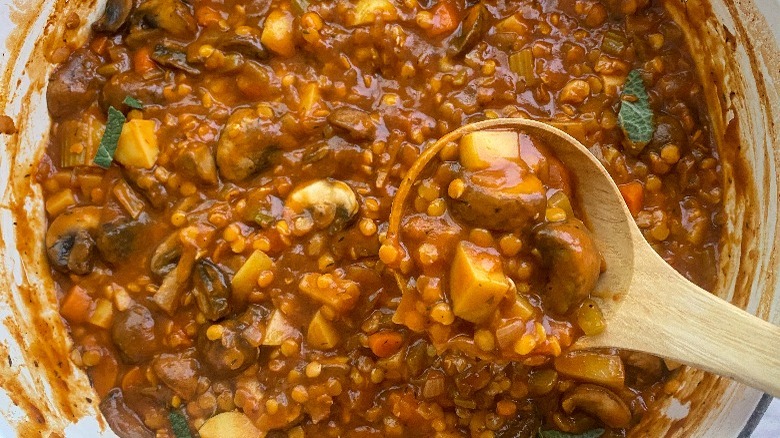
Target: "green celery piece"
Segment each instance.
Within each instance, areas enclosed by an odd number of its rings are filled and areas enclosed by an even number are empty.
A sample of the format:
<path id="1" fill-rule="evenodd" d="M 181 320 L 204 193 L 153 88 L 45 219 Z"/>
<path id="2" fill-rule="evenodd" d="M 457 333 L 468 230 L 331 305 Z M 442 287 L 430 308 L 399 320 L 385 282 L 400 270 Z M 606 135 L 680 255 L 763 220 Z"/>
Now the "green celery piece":
<path id="1" fill-rule="evenodd" d="M 186 419 L 183 414 L 177 411 L 169 411 L 169 420 L 171 424 L 174 434 L 176 438 L 192 438 L 188 424 Z"/>
<path id="2" fill-rule="evenodd" d="M 143 105 L 142 102 L 131 96 L 126 96 L 124 100 L 123 101 L 124 104 L 134 109 L 138 109 L 139 110 L 143 109 Z"/>
<path id="3" fill-rule="evenodd" d="M 93 162 L 97 165 L 103 168 L 107 168 L 111 166 L 121 132 L 126 119 L 123 113 L 110 105 L 108 112 L 108 116 L 105 130 Z"/>
<path id="4" fill-rule="evenodd" d="M 618 116 L 620 125 L 627 139 L 628 153 L 637 154 L 651 141 L 654 132 L 653 113 L 649 105 L 649 98 L 641 75 L 639 70 L 632 70 L 628 75 L 621 96 L 621 103 Z"/>
<path id="5" fill-rule="evenodd" d="M 604 429 L 594 429 L 579 434 L 575 434 L 552 430 L 539 431 L 538 436 L 540 438 L 597 438 L 602 436 L 604 432 Z"/>

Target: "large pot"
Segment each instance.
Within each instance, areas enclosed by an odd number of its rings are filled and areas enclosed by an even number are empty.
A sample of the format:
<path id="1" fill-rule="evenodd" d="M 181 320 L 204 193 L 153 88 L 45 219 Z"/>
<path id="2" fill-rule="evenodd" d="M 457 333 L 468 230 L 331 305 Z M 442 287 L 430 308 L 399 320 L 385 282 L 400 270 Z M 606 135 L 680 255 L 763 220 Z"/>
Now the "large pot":
<path id="1" fill-rule="evenodd" d="M 102 6 L 91 0 L 0 0 L 0 113 L 12 116 L 20 133 L 0 136 L 0 178 L 2 238 L 0 242 L 0 436 L 40 436 L 111 436 L 97 408 L 98 402 L 85 375 L 69 361 L 70 340 L 58 312 L 55 290 L 46 265 L 42 242 L 45 223 L 41 191 L 30 176 L 46 142 L 50 124 L 45 102 L 45 87 L 54 62 L 82 43 Z M 667 0 L 669 10 L 684 29 L 706 91 L 713 126 L 724 163 L 727 222 L 717 294 L 755 314 L 780 324 L 780 222 L 778 215 L 778 191 L 780 159 L 780 2 L 776 0 Z M 674 394 L 665 398 L 632 431 L 632 436 L 735 437 L 745 432 L 770 400 L 755 389 L 687 368 Z M 80 17 L 80 25 L 73 29 L 65 28 L 66 18 Z"/>

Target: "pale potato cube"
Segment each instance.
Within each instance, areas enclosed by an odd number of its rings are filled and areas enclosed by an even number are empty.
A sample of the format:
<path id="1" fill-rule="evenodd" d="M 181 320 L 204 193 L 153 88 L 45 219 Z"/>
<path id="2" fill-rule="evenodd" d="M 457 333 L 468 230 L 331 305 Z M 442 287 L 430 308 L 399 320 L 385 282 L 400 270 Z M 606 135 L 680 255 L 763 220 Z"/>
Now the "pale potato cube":
<path id="1" fill-rule="evenodd" d="M 210 418 L 202 425 L 198 431 L 201 438 L 246 438 L 257 437 L 261 435 L 260 431 L 244 413 L 235 411 L 224 412 Z"/>
<path id="2" fill-rule="evenodd" d="M 319 85 L 314 82 L 307 83 L 301 87 L 300 91 L 299 114 L 302 117 L 312 117 L 316 111 L 323 108 L 323 102 L 321 97 Z"/>
<path id="3" fill-rule="evenodd" d="M 270 270 L 273 266 L 273 261 L 267 254 L 260 250 L 256 250 L 252 254 L 235 274 L 231 282 L 234 297 L 241 301 L 245 300 L 252 291 L 257 287 L 257 283 L 260 273 L 266 270 Z"/>
<path id="4" fill-rule="evenodd" d="M 394 21 L 398 19 L 398 14 L 395 6 L 390 0 L 360 0 L 354 8 L 352 15 L 348 16 L 347 21 L 348 25 L 352 26 L 356 26 L 373 23 L 377 18 L 382 17 L 385 22 Z"/>
<path id="5" fill-rule="evenodd" d="M 289 57 L 295 55 L 295 47 L 293 37 L 293 27 L 294 17 L 290 12 L 281 10 L 274 10 L 267 17 L 264 25 L 261 37 L 261 43 L 267 48 L 277 54 L 282 56 Z"/>
<path id="6" fill-rule="evenodd" d="M 111 327 L 113 319 L 113 311 L 114 311 L 112 302 L 104 298 L 98 298 L 95 302 L 95 307 L 92 313 L 88 319 L 88 322 L 99 327 L 107 329 Z"/>
<path id="7" fill-rule="evenodd" d="M 510 288 L 509 281 L 503 272 L 502 264 L 498 254 L 493 250 L 479 247 L 467 241 L 463 241 L 458 244 L 450 272 L 450 292 L 454 315 L 471 322 L 478 323 L 490 317 L 495 311 L 501 301 L 506 295 Z"/>
<path id="8" fill-rule="evenodd" d="M 262 345 L 269 346 L 278 346 L 282 344 L 284 340 L 298 337 L 299 332 L 287 319 L 282 312 L 277 309 L 273 311 L 273 312 L 266 327 L 266 331 L 263 340 Z"/>
<path id="9" fill-rule="evenodd" d="M 48 213 L 53 217 L 58 215 L 69 207 L 76 204 L 76 200 L 71 189 L 68 188 L 59 192 L 52 196 L 46 201 L 45 208 Z"/>
<path id="10" fill-rule="evenodd" d="M 118 141 L 118 145 L 114 156 L 114 160 L 126 166 L 142 167 L 148 169 L 155 165 L 159 153 L 159 149 L 156 131 L 156 122 L 152 120 L 134 119 L 126 122 L 123 127 Z"/>
<path id="11" fill-rule="evenodd" d="M 459 151 L 460 155 L 460 162 L 466 169 L 473 170 L 479 170 L 488 168 L 492 163 L 498 159 L 504 159 L 512 161 L 516 161 L 520 159 L 519 137 L 517 132 L 509 131 L 477 131 L 465 135 L 461 138 Z"/>
<path id="12" fill-rule="evenodd" d="M 326 319 L 318 309 L 308 327 L 307 336 L 307 340 L 310 348 L 325 350 L 331 349 L 337 346 L 340 340 L 339 334 L 331 322 Z"/>

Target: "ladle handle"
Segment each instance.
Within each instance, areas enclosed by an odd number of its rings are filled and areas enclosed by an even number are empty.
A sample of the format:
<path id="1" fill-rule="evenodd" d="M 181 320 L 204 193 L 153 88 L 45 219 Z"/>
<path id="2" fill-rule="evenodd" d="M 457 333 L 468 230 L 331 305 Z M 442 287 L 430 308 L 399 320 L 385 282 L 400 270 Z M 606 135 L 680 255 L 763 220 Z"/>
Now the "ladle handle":
<path id="1" fill-rule="evenodd" d="M 615 346 L 650 353 L 731 378 L 780 398 L 780 328 L 744 311 L 698 287 L 673 269 L 644 242 L 645 249 L 643 254 L 637 254 L 637 264 L 629 293 L 618 311 L 621 315 L 609 324 L 629 324 L 633 327 L 614 327 L 614 334 L 627 333 L 620 342 L 609 342 Z"/>

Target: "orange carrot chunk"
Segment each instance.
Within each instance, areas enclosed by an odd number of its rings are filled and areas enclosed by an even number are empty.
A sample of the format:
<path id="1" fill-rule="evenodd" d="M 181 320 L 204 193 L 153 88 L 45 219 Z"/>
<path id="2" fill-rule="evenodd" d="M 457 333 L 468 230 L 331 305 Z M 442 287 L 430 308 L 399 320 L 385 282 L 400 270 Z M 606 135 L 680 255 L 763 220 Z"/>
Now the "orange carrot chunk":
<path id="1" fill-rule="evenodd" d="M 136 50 L 133 56 L 133 68 L 137 73 L 142 74 L 154 69 L 156 65 L 154 61 L 151 57 L 151 49 L 148 47 L 143 47 L 137 50 Z"/>
<path id="2" fill-rule="evenodd" d="M 441 1 L 433 8 L 432 13 L 433 17 L 432 22 L 432 26 L 429 30 L 429 33 L 433 36 L 451 32 L 459 25 L 458 13 L 454 5 L 448 1 Z"/>
<path id="3" fill-rule="evenodd" d="M 62 301 L 60 312 L 70 323 L 81 323 L 87 320 L 93 303 L 92 298 L 87 294 L 86 290 L 79 286 L 74 286 L 71 289 Z"/>
<path id="4" fill-rule="evenodd" d="M 369 336 L 368 341 L 369 347 L 375 355 L 381 358 L 385 358 L 391 356 L 399 350 L 403 342 L 403 337 L 400 333 L 393 331 L 380 331 Z"/>
<path id="5" fill-rule="evenodd" d="M 621 183 L 618 187 L 633 217 L 634 216 L 635 218 L 642 209 L 644 198 L 644 189 L 641 183 L 634 181 L 622 185 Z"/>

